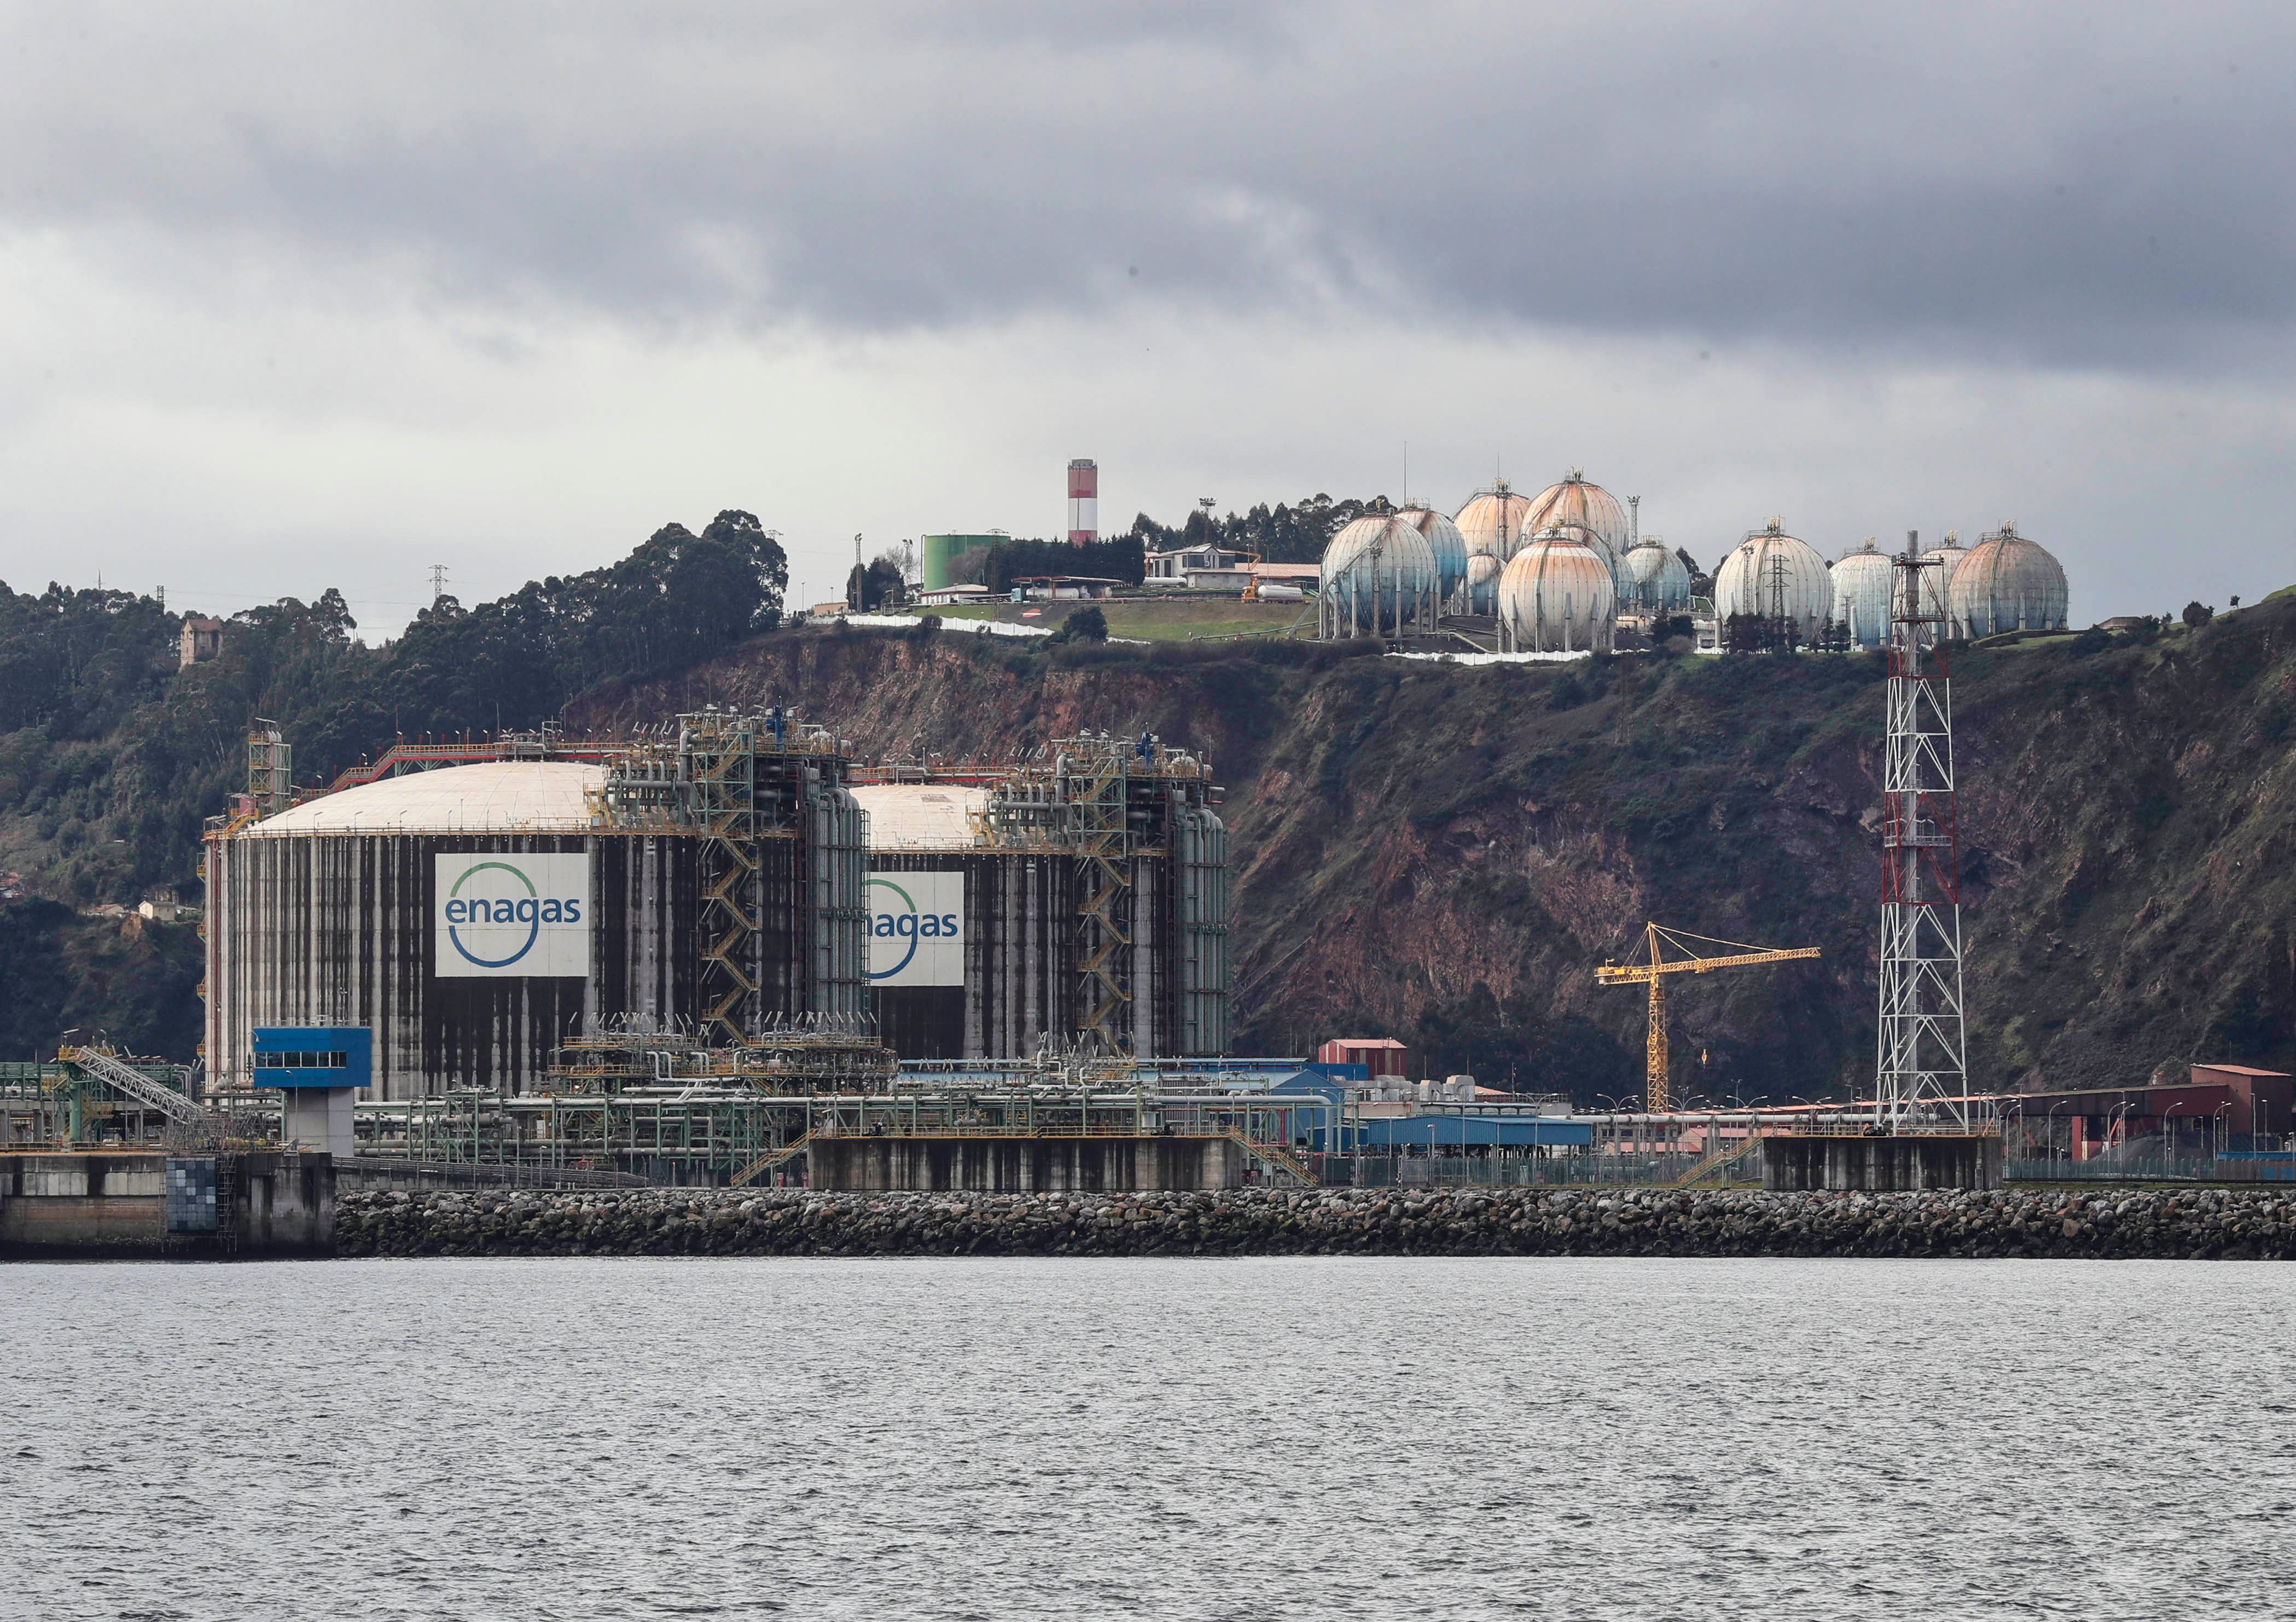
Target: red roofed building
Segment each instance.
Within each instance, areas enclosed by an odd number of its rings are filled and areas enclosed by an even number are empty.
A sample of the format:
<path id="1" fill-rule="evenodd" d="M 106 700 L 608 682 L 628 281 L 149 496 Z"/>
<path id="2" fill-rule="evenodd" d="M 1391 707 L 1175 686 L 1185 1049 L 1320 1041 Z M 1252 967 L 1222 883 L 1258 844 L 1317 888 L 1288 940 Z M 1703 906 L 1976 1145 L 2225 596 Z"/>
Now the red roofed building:
<path id="1" fill-rule="evenodd" d="M 1368 1077 L 1407 1077 L 1407 1051 L 1400 1042 L 1387 1038 L 1341 1039 L 1324 1042 L 1317 1052 L 1320 1063 L 1364 1064 Z"/>

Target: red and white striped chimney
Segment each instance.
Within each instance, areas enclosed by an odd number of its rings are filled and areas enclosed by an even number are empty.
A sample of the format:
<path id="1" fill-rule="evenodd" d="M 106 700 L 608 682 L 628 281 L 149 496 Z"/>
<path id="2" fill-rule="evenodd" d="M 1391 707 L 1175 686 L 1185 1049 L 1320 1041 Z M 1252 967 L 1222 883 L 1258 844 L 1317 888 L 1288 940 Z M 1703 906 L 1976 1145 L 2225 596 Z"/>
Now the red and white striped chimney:
<path id="1" fill-rule="evenodd" d="M 1097 541 L 1097 463 L 1091 459 L 1076 459 L 1068 463 L 1068 539 L 1072 545 L 1082 546 Z"/>

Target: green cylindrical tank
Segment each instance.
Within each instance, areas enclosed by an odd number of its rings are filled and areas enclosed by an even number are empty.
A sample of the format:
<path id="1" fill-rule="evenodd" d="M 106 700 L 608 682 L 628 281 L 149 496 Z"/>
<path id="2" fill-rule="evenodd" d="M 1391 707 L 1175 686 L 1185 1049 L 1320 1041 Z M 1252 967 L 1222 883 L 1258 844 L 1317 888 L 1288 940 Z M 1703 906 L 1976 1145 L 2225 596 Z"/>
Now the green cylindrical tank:
<path id="1" fill-rule="evenodd" d="M 950 569 L 954 559 L 963 553 L 979 547 L 985 547 L 1009 537 L 999 535 L 925 535 L 921 537 L 921 589 L 927 591 L 943 590 L 951 585 Z"/>

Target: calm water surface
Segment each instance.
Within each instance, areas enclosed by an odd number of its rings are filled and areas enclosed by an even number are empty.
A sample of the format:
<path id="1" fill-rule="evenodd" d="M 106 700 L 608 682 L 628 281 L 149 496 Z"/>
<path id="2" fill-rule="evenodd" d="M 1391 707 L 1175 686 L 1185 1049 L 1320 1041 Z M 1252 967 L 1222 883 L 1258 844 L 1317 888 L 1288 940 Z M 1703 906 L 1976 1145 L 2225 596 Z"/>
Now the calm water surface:
<path id="1" fill-rule="evenodd" d="M 2165 1617 L 2296 1615 L 2292 1270 L 2243 1265 L 1590 1260 L 874 1261 L 584 1259 L 0 1269 L 0 1614 L 41 1618 L 820 1617 L 831 1618 Z"/>

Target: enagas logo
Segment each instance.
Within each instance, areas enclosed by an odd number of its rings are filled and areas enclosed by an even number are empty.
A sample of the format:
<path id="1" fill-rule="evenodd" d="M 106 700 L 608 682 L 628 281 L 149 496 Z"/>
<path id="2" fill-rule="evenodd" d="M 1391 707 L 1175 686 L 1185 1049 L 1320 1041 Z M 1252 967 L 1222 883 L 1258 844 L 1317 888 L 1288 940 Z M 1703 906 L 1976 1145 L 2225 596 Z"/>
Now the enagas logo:
<path id="1" fill-rule="evenodd" d="M 964 985 L 964 874 L 905 872 L 872 874 L 866 882 L 869 899 L 868 979 L 881 987 Z"/>
<path id="2" fill-rule="evenodd" d="M 581 921 L 579 897 L 543 897 L 526 872 L 506 861 L 486 861 L 464 871 L 445 908 L 450 942 L 464 959 L 482 968 L 504 968 L 523 959 L 539 939 L 541 924 Z M 514 936 L 519 926 L 524 926 L 523 937 L 507 954 L 491 959 L 473 951 L 461 932 L 466 926 L 511 926 Z M 487 872 L 502 872 L 525 892 L 520 897 L 462 895 L 465 886 L 476 890 L 486 887 L 472 882 Z"/>
<path id="3" fill-rule="evenodd" d="M 587 975 L 589 927 L 584 913 L 588 891 L 588 861 L 586 856 L 520 855 L 510 856 L 470 855 L 437 856 L 438 914 L 434 973 L 449 977 L 494 976 L 548 977 Z"/>

